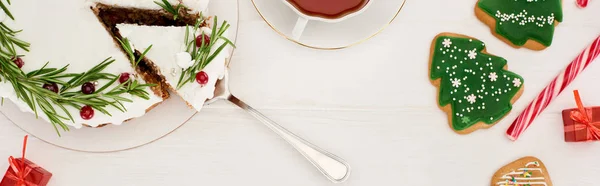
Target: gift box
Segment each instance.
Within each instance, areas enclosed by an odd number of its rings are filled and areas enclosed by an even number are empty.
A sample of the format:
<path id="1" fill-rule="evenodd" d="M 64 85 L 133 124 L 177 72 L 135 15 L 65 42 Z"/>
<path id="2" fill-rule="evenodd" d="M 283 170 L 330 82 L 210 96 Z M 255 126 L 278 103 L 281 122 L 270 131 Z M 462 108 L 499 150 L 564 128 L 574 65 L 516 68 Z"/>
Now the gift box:
<path id="1" fill-rule="evenodd" d="M 576 89 L 574 92 L 575 101 L 577 105 L 577 108 L 563 110 L 562 115 L 563 116 L 564 130 L 565 142 L 577 142 L 596 141 L 600 140 L 600 107 L 584 107 L 581 101 L 579 94 Z"/>
<path id="2" fill-rule="evenodd" d="M 10 165 L 4 177 L 0 183 L 0 186 L 46 186 L 53 174 L 43 168 L 26 159 L 18 158 L 14 159 L 16 163 L 23 164 L 15 166 L 23 166 L 18 171 L 22 171 L 22 173 L 16 172 Z M 23 179 L 19 178 L 19 174 L 23 174 Z"/>
<path id="3" fill-rule="evenodd" d="M 9 164 L 8 170 L 0 182 L 0 186 L 46 186 L 52 176 L 50 172 L 30 161 L 25 158 L 25 155 L 28 135 L 24 137 L 23 145 L 22 154 L 21 158 L 13 158 L 12 156 L 8 158 Z"/>
<path id="4" fill-rule="evenodd" d="M 588 133 L 590 133 L 587 126 L 583 123 L 579 123 L 570 117 L 575 113 L 572 112 L 579 112 L 577 108 L 570 109 L 564 110 L 562 112 L 564 127 L 564 136 L 566 142 L 576 142 L 595 141 L 600 140 L 593 137 L 593 135 Z M 592 125 L 600 129 L 600 107 L 588 107 L 584 109 L 588 115 Z"/>

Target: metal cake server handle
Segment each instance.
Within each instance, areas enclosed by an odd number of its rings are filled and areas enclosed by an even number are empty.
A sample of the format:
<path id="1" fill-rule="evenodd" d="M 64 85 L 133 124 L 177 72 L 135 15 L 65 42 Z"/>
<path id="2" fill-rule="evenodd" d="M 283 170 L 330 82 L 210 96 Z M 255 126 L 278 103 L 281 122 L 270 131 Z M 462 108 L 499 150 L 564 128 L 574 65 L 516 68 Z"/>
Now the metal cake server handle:
<path id="1" fill-rule="evenodd" d="M 229 92 L 228 75 L 227 69 L 223 78 L 217 82 L 217 86 L 215 90 L 215 95 L 213 99 L 207 101 L 207 105 L 218 100 L 227 100 L 238 106 L 260 121 L 286 141 L 290 144 L 308 160 L 323 174 L 334 183 L 339 183 L 345 181 L 349 176 L 351 168 L 344 160 L 333 154 L 328 152 L 305 140 L 279 125 L 233 95 Z"/>
<path id="2" fill-rule="evenodd" d="M 298 151 L 329 179 L 336 183 L 342 182 L 346 180 L 350 172 L 350 166 L 342 159 L 322 149 L 303 139 L 279 125 L 239 99 L 232 95 L 226 100 L 228 100 L 241 108 L 260 121 L 294 147 Z"/>

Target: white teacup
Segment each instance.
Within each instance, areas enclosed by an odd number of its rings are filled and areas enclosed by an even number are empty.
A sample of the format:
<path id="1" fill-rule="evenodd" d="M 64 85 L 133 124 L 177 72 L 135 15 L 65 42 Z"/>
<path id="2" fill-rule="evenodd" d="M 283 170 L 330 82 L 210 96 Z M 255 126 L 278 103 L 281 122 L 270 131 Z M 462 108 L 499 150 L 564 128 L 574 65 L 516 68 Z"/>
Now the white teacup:
<path id="1" fill-rule="evenodd" d="M 368 0 L 366 4 L 359 10 L 345 15 L 337 18 L 327 18 L 319 17 L 308 15 L 304 13 L 287 0 L 282 0 L 285 4 L 289 6 L 292 10 L 298 14 L 299 16 L 293 30 L 292 31 L 292 35 L 293 39 L 298 41 L 300 38 L 305 29 L 307 24 L 310 20 L 314 21 L 318 21 L 330 23 L 334 23 L 343 21 L 349 18 L 357 15 L 365 11 L 374 0 Z"/>

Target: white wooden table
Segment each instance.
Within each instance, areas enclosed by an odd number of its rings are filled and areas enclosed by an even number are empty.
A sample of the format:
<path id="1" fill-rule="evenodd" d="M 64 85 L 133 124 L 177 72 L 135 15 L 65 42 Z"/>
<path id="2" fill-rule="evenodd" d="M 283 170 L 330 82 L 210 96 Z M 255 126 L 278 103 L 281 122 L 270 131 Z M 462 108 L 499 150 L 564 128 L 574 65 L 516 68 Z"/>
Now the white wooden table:
<path id="1" fill-rule="evenodd" d="M 515 117 L 545 85 L 600 33 L 600 18 L 600 0 L 591 0 L 589 8 L 582 10 L 576 8 L 573 0 L 564 0 L 565 20 L 557 28 L 555 40 L 551 47 L 541 52 L 513 49 L 492 36 L 487 27 L 476 19 L 473 12 L 474 1 L 458 0 L 409 0 L 399 18 L 379 36 L 358 46 L 338 51 L 322 51 L 305 48 L 287 41 L 272 31 L 257 14 L 250 1 L 241 0 L 241 25 L 238 46 L 232 66 L 232 86 L 234 94 L 284 126 L 320 146 L 342 157 L 352 165 L 353 171 L 348 181 L 339 185 L 358 186 L 381 185 L 488 185 L 492 174 L 503 165 L 523 156 L 532 155 L 541 159 L 546 164 L 555 185 L 582 186 L 597 185 L 600 180 L 600 143 L 564 143 L 560 110 L 575 107 L 570 92 L 573 88 L 579 89 L 587 105 L 600 105 L 600 64 L 593 64 L 559 97 L 548 108 L 517 142 L 511 142 L 503 134 Z M 243 111 L 226 102 L 221 102 L 210 106 L 172 134 L 152 144 L 128 151 L 102 154 L 75 152 L 55 147 L 34 138 L 30 139 L 28 157 L 54 173 L 50 186 L 161 185 L 199 185 L 222 186 L 256 185 L 315 186 L 333 185 L 317 171 L 295 150 L 257 121 Z M 436 105 L 436 88 L 428 82 L 428 56 L 430 41 L 438 33 L 444 31 L 457 32 L 478 38 L 486 42 L 489 52 L 507 58 L 509 69 L 525 77 L 525 92 L 508 117 L 489 130 L 481 130 L 465 136 L 455 134 L 448 126 L 445 115 Z M 0 158 L 19 155 L 24 132 L 0 116 Z M 7 168 L 8 162 L 1 160 L 0 169 Z"/>

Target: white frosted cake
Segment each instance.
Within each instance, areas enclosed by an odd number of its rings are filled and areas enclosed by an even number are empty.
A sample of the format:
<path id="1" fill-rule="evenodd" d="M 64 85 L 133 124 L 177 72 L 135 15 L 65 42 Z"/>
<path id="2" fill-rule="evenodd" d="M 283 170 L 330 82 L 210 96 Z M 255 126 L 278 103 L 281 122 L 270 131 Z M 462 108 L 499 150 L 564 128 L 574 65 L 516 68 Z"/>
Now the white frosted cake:
<path id="1" fill-rule="evenodd" d="M 179 95 L 194 109 L 200 110 L 206 100 L 212 98 L 216 82 L 224 75 L 226 59 L 233 45 L 226 37 L 227 24 L 215 24 L 210 17 L 205 17 L 209 0 L 170 0 L 166 1 L 142 0 L 56 0 L 49 1 L 29 0 L 18 0 L 6 5 L 9 11 L 0 28 L 0 34 L 6 34 L 12 37 L 0 39 L 0 96 L 13 102 L 24 112 L 30 112 L 60 128 L 67 130 L 69 125 L 78 128 L 84 125 L 95 127 L 107 124 L 120 124 L 130 119 L 143 116 L 146 112 L 169 97 L 168 89 Z"/>

